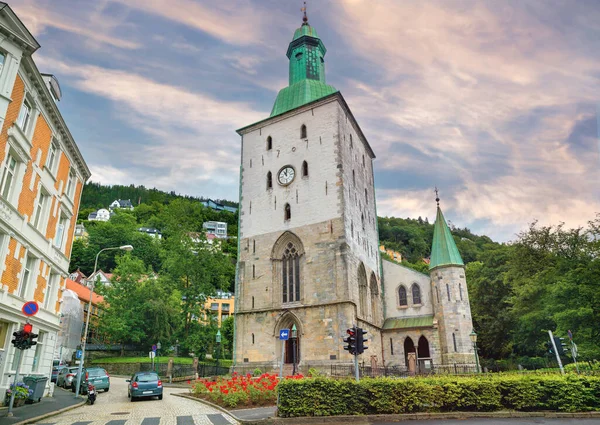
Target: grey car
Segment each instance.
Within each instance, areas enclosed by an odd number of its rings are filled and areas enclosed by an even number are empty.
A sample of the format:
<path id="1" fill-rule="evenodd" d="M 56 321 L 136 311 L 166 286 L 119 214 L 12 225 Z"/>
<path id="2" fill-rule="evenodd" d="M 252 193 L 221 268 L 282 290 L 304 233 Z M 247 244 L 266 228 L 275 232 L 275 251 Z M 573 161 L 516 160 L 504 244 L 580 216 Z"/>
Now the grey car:
<path id="1" fill-rule="evenodd" d="M 73 379 L 77 375 L 78 367 L 64 367 L 59 370 L 56 383 L 58 387 L 69 388 L 72 386 Z"/>
<path id="2" fill-rule="evenodd" d="M 152 397 L 156 396 L 161 401 L 163 397 L 163 391 L 162 382 L 156 372 L 136 372 L 128 381 L 128 396 L 132 402 L 139 398 Z"/>

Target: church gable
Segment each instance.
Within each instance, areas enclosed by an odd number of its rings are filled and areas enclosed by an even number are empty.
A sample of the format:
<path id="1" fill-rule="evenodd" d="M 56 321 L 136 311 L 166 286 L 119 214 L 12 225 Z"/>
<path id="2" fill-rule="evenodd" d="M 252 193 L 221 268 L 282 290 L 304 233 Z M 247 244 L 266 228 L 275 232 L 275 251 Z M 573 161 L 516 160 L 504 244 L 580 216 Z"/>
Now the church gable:
<path id="1" fill-rule="evenodd" d="M 382 263 L 385 311 L 385 319 L 393 318 L 426 317 L 433 317 L 434 312 L 430 277 L 411 269 L 383 259 Z"/>

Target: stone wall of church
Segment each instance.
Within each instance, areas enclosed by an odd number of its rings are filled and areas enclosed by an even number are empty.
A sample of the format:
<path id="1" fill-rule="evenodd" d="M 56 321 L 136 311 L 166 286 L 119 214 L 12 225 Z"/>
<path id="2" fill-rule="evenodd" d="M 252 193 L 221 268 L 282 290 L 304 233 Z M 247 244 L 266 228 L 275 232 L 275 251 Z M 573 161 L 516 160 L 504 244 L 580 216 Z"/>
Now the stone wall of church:
<path id="1" fill-rule="evenodd" d="M 240 237 L 245 238 L 322 222 L 341 216 L 341 181 L 338 168 L 337 145 L 337 123 L 339 115 L 337 98 L 330 98 L 327 102 L 297 109 L 280 117 L 276 117 L 248 130 L 242 137 L 242 156 L 240 218 Z M 278 173 L 285 165 L 291 165 L 295 170 L 294 182 L 284 187 L 278 183 Z M 287 203 L 291 207 L 291 220 L 284 220 L 284 208 Z M 302 165 L 305 160 L 308 166 L 308 176 L 302 177 Z M 267 175 L 270 171 L 272 176 L 272 189 L 267 189 Z M 301 138 L 301 126 L 306 125 L 307 138 Z M 270 136 L 272 143 L 271 149 L 268 149 L 267 140 Z"/>
<path id="2" fill-rule="evenodd" d="M 450 266 L 448 267 L 439 267 L 431 272 L 433 290 L 436 294 L 435 310 L 439 328 L 440 338 L 440 346 L 442 353 L 442 360 L 444 364 L 463 363 L 470 364 L 474 363 L 474 350 L 469 335 L 473 328 L 470 306 L 464 268 L 459 266 Z M 437 302 L 438 294 L 440 302 Z"/>
<path id="3" fill-rule="evenodd" d="M 430 315 L 434 314 L 430 277 L 416 271 L 383 259 L 382 264 L 385 299 L 384 298 L 385 306 L 386 318 L 408 317 Z M 414 303 L 412 293 L 412 285 L 416 283 L 420 287 L 421 303 L 418 304 Z M 401 306 L 399 302 L 399 289 L 402 284 L 405 287 L 407 295 L 407 306 Z"/>
<path id="4" fill-rule="evenodd" d="M 435 327 L 424 329 L 398 330 L 383 331 L 382 337 L 384 352 L 385 365 L 389 367 L 395 366 L 406 367 L 406 363 L 405 342 L 407 338 L 411 339 L 415 348 L 417 348 L 422 335 L 427 339 L 431 361 L 435 366 L 442 363 L 441 353 L 440 349 L 438 329 Z"/>

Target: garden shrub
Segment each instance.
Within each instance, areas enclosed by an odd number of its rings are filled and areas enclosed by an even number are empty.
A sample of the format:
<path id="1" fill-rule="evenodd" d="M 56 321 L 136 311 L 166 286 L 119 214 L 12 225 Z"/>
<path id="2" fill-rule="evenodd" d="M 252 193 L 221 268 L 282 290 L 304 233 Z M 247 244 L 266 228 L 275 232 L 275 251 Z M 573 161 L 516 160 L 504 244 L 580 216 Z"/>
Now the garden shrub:
<path id="1" fill-rule="evenodd" d="M 284 417 L 381 414 L 395 414 L 421 412 L 488 411 L 507 409 L 526 411 L 543 410 L 572 412 L 579 411 L 600 410 L 600 377 L 569 374 L 565 376 L 554 374 L 546 375 L 492 374 L 467 377 L 445 376 L 436 376 L 424 378 L 386 378 L 364 379 L 359 382 L 352 380 L 337 380 L 321 377 L 307 379 L 282 381 L 277 387 L 279 398 L 278 415 Z"/>

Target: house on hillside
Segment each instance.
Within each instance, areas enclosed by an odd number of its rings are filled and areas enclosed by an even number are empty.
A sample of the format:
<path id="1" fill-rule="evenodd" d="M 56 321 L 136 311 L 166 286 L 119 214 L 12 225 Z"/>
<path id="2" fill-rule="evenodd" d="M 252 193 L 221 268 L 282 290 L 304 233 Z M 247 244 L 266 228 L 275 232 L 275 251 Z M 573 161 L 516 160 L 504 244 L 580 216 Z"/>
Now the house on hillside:
<path id="1" fill-rule="evenodd" d="M 205 311 L 204 316 L 202 321 L 205 323 L 209 323 L 209 317 L 216 321 L 219 327 L 221 327 L 222 321 L 233 315 L 235 298 L 232 293 L 223 291 L 217 291 L 217 294 L 213 297 L 207 297 L 204 305 Z"/>
<path id="2" fill-rule="evenodd" d="M 88 216 L 88 220 L 91 221 L 103 221 L 105 222 L 110 220 L 111 214 L 107 209 L 99 209 L 98 211 L 90 213 Z"/>
<path id="3" fill-rule="evenodd" d="M 112 211 L 116 209 L 124 209 L 133 210 L 134 208 L 130 200 L 119 200 L 121 199 L 113 201 L 108 208 Z"/>
<path id="4" fill-rule="evenodd" d="M 217 211 L 226 211 L 234 213 L 238 212 L 238 208 L 234 207 L 227 206 L 216 202 L 210 199 L 209 199 L 205 201 L 201 201 L 202 205 L 203 205 Z"/>
<path id="5" fill-rule="evenodd" d="M 75 240 L 82 239 L 86 239 L 89 235 L 85 228 L 86 227 L 82 224 L 76 224 L 74 234 L 74 238 Z"/>
<path id="6" fill-rule="evenodd" d="M 207 237 L 210 233 L 218 238 L 227 239 L 227 223 L 223 222 L 212 221 L 208 221 L 203 223 L 203 227 L 206 231 Z"/>
<path id="7" fill-rule="evenodd" d="M 78 283 L 79 283 L 83 284 L 86 280 L 87 279 L 85 275 L 82 273 L 80 269 L 77 269 L 77 270 L 69 275 L 69 279 Z"/>
<path id="8" fill-rule="evenodd" d="M 89 281 L 93 281 L 97 283 L 99 282 L 106 285 L 110 285 L 113 274 L 111 273 L 106 273 L 101 270 L 99 270 L 94 274 L 90 275 L 87 279 Z"/>
<path id="9" fill-rule="evenodd" d="M 159 229 L 146 227 L 142 227 L 138 229 L 139 232 L 144 233 L 154 238 L 158 239 L 162 239 L 162 234 Z"/>

